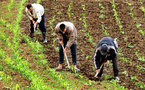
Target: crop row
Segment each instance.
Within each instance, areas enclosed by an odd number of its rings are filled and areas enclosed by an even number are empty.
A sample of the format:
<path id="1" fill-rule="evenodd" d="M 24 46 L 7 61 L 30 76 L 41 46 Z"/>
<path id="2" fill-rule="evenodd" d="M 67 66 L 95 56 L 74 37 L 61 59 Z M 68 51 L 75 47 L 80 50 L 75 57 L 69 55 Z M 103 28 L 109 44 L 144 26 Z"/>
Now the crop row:
<path id="1" fill-rule="evenodd" d="M 116 8 L 115 1 L 113 0 L 112 7 L 113 7 L 114 14 L 117 23 L 118 22 L 118 26 L 119 26 L 120 30 L 122 30 L 123 26 L 122 27 L 121 29 L 119 25 L 121 24 L 121 21 L 118 19 L 118 14 L 117 11 L 115 9 Z M 144 88 L 144 86 L 141 81 L 138 81 L 137 77 L 136 76 L 131 76 L 130 80 L 131 79 L 131 82 L 133 82 L 136 81 L 136 85 L 139 86 L 140 88 Z M 128 38 L 124 36 L 124 40 L 128 47 L 130 47 L 130 48 L 134 48 L 134 46 L 131 45 L 131 42 L 128 42 Z M 131 61 L 127 60 L 127 58 L 122 57 L 122 60 L 131 65 L 131 66 L 133 65 L 133 66 L 138 66 L 138 65 L 132 63 Z M 125 74 L 127 78 L 128 77 L 127 71 L 122 72 L 122 74 Z M 121 31 L 121 34 L 123 34 L 124 35 L 124 31 Z M 132 15 L 132 17 L 134 17 L 134 15 L 133 14 L 129 14 Z M 136 20 L 136 18 L 133 19 Z M 122 32 L 123 32 L 123 33 Z M 123 55 L 122 56 L 123 56 Z"/>
<path id="2" fill-rule="evenodd" d="M 143 37 L 144 39 L 145 34 L 143 30 L 141 28 L 142 25 L 138 23 L 137 25 L 136 23 L 136 26 L 139 32 Z M 129 16 L 130 15 L 136 22 L 138 18 L 136 17 L 135 16 L 133 10 L 133 8 L 130 8 Z M 135 54 L 137 56 L 138 60 L 143 61 L 145 60 L 144 55 L 142 57 L 138 51 L 136 51 Z M 128 2 L 127 3 L 126 1 L 127 5 L 132 6 L 132 3 Z M 143 67 L 141 66 L 142 69 L 140 70 L 143 70 Z M 141 5 L 141 7 L 142 7 L 142 6 Z M 144 68 L 144 70 L 145 70 L 145 69 Z"/>
<path id="3" fill-rule="evenodd" d="M 30 80 L 31 82 L 31 87 L 29 88 L 35 88 L 40 89 L 45 88 L 45 89 L 49 87 L 50 86 L 45 86 L 45 85 L 39 74 L 38 74 L 34 71 L 30 69 L 29 68 L 30 64 L 25 60 L 23 60 L 19 53 L 20 53 L 19 44 L 19 39 L 21 32 L 20 34 L 19 26 L 19 22 L 20 22 L 22 17 L 22 13 L 24 8 L 23 4 L 27 1 L 25 0 L 24 2 L 24 0 L 20 2 L 20 6 L 18 12 L 16 22 L 14 25 L 16 25 L 12 28 L 13 36 L 13 37 L 10 41 L 10 38 L 8 38 L 5 37 L 7 37 L 6 34 L 3 33 L 2 35 L 4 36 L 0 38 L 3 40 L 10 51 L 11 55 L 11 57 L 5 56 L 4 55 L 5 53 L 2 49 L 1 52 L 1 56 L 6 63 L 8 63 L 6 64 L 10 66 L 10 68 L 14 68 L 14 70 L 19 71 L 17 72 L 21 73 L 22 77 L 24 77 Z M 6 28 L 13 27 L 11 26 L 5 25 L 8 27 Z M 6 39 L 5 39 L 3 38 L 7 38 Z"/>

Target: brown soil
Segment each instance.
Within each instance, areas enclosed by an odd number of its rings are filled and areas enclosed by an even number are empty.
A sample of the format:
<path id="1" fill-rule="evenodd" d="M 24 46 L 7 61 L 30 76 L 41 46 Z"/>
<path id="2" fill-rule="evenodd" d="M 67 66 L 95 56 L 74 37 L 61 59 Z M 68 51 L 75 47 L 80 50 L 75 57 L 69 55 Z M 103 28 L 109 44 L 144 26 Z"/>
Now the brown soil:
<path id="1" fill-rule="evenodd" d="M 72 21 L 76 27 L 78 31 L 78 37 L 77 52 L 78 66 L 81 70 L 80 74 L 81 74 L 92 80 L 94 80 L 93 76 L 94 76 L 95 72 L 92 68 L 94 67 L 93 61 L 93 57 L 95 48 L 92 44 L 88 42 L 88 38 L 84 36 L 85 32 L 79 31 L 84 29 L 83 24 L 83 22 L 79 20 L 81 18 L 80 14 L 84 13 L 82 11 L 81 4 L 85 4 L 87 13 L 86 15 L 87 19 L 88 29 L 86 32 L 89 32 L 92 37 L 93 35 L 94 41 L 97 44 L 101 38 L 103 38 L 105 35 L 104 36 L 101 26 L 102 19 L 99 19 L 100 12 L 99 11 L 101 10 L 98 5 L 98 1 L 92 1 L 78 2 L 74 2 L 73 5 L 72 11 L 74 14 L 70 20 L 67 14 L 68 5 L 71 1 L 58 0 L 60 1 L 55 2 L 51 0 L 42 0 L 42 5 L 44 6 L 45 10 L 45 16 L 47 32 L 48 43 L 44 44 L 42 42 L 42 38 L 41 34 L 36 36 L 40 42 L 44 45 L 45 51 L 46 49 L 45 53 L 47 56 L 48 62 L 50 67 L 53 68 L 57 67 L 58 63 L 58 53 L 55 49 L 55 48 L 50 46 L 53 44 L 53 38 L 57 38 L 51 34 L 55 31 L 50 30 L 50 26 L 51 27 L 55 28 L 55 26 L 58 22 L 63 21 Z M 128 59 L 131 64 L 128 64 L 122 61 L 122 59 L 118 58 L 118 60 L 121 82 L 119 83 L 129 89 L 140 89 L 135 84 L 135 82 L 131 82 L 130 79 L 131 76 L 137 76 L 138 80 L 145 83 L 145 79 L 144 78 L 145 76 L 144 71 L 138 70 L 136 67 L 138 64 L 142 66 L 145 64 L 139 61 L 138 61 L 134 51 L 138 50 L 141 55 L 144 55 L 144 49 L 145 51 L 144 42 L 144 38 L 138 33 L 138 29 L 136 27 L 136 23 L 140 23 L 144 26 L 141 28 L 145 28 L 145 20 L 143 14 L 138 8 L 142 5 L 135 0 L 130 0 L 133 4 L 135 15 L 138 19 L 139 20 L 135 21 L 128 15 L 130 7 L 125 3 L 125 0 L 117 0 L 116 5 L 117 5 L 117 9 L 116 9 L 118 13 L 123 26 L 123 30 L 125 33 L 125 35 L 122 35 L 119 30 L 118 25 L 117 25 L 114 17 L 113 16 L 113 12 L 111 2 L 110 0 L 106 0 L 102 1 L 101 2 L 105 8 L 105 18 L 103 21 L 105 24 L 109 33 L 113 38 L 117 37 L 119 40 L 118 42 L 124 56 L 124 57 Z M 24 17 L 22 21 L 21 26 L 22 27 L 24 31 L 23 33 L 25 34 L 29 34 L 29 22 L 28 17 Z M 108 66 L 110 65 L 105 65 L 104 75 L 105 74 L 112 75 L 113 77 L 112 67 Z M 123 38 L 123 36 L 128 37 L 128 41 L 132 43 L 133 46 L 136 46 L 133 48 L 128 48 Z M 53 24 L 54 25 L 50 25 L 48 21 L 51 20 L 54 15 L 56 15 L 56 19 Z M 123 71 L 128 71 L 129 76 L 127 77 L 120 72 L 125 72 Z M 86 60 L 86 56 L 88 56 L 88 55 L 92 57 L 88 59 L 90 60 Z M 69 59 L 71 63 L 71 58 L 70 53 L 69 54 L 68 53 Z M 28 3 L 34 2 L 34 0 L 28 0 Z M 60 15 L 56 14 L 59 12 L 63 13 Z M 58 47 L 58 43 L 54 43 L 57 45 Z"/>
<path id="2" fill-rule="evenodd" d="M 1 81 L 0 82 L 0 89 L 3 90 L 5 89 L 5 83 Z"/>

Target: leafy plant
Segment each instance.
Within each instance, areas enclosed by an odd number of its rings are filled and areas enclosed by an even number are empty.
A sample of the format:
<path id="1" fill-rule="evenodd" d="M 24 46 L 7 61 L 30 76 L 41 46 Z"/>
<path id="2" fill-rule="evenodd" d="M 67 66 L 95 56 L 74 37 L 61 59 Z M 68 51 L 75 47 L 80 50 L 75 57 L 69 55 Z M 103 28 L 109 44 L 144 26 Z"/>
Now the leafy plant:
<path id="1" fill-rule="evenodd" d="M 142 82 L 136 82 L 136 85 L 141 88 L 144 89 L 145 89 L 145 84 Z"/>
<path id="2" fill-rule="evenodd" d="M 122 57 L 122 60 L 126 62 L 127 64 L 129 62 L 126 58 Z"/>
<path id="3" fill-rule="evenodd" d="M 145 34 L 145 31 L 141 30 L 139 30 L 139 32 L 144 38 Z"/>
<path id="4" fill-rule="evenodd" d="M 118 25 L 120 31 L 122 31 L 123 26 L 122 25 L 118 16 L 118 12 L 116 10 L 115 0 L 113 0 L 112 5 L 114 13 L 114 15 L 116 22 Z"/>
<path id="5" fill-rule="evenodd" d="M 132 46 L 131 43 L 131 42 L 126 45 L 130 48 L 134 48 L 133 44 Z"/>
<path id="6" fill-rule="evenodd" d="M 73 13 L 71 13 L 73 3 L 72 2 L 70 3 L 69 4 L 67 13 L 69 18 L 71 18 L 71 15 L 73 15 Z"/>
<path id="7" fill-rule="evenodd" d="M 142 61 L 143 63 L 145 60 L 144 54 L 143 56 L 140 56 L 138 52 L 135 52 L 135 53 L 138 58 L 138 60 Z"/>
<path id="8" fill-rule="evenodd" d="M 137 80 L 138 80 L 136 76 L 132 76 L 131 78 L 131 82 L 133 82 Z"/>
<path id="9" fill-rule="evenodd" d="M 145 9 L 142 5 L 140 8 L 144 13 L 145 16 Z"/>
<path id="10" fill-rule="evenodd" d="M 102 14 L 98 17 L 102 19 L 106 16 Z"/>
<path id="11" fill-rule="evenodd" d="M 127 78 L 129 76 L 127 71 L 125 71 L 121 73 L 124 74 Z"/>

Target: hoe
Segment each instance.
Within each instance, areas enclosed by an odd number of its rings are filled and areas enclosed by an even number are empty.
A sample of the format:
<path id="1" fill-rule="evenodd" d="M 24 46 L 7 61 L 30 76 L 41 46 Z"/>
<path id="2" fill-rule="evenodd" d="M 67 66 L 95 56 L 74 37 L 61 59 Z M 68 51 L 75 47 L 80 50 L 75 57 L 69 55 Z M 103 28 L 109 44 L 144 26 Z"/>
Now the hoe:
<path id="1" fill-rule="evenodd" d="M 70 68 L 70 66 L 66 53 L 64 53 L 65 57 L 66 60 L 68 65 L 67 68 L 71 69 Z M 63 52 L 64 50 L 64 46 L 62 44 Z"/>

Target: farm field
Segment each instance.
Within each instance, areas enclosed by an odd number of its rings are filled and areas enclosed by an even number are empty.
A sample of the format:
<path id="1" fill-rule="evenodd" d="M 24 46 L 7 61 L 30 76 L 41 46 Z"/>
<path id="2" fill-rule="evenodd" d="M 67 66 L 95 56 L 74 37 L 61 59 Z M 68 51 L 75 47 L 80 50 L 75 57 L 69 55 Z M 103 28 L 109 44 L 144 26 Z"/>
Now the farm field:
<path id="1" fill-rule="evenodd" d="M 0 90 L 11 89 L 30 90 L 45 89 L 43 90 L 52 89 L 60 89 L 65 90 L 65 89 L 88 90 L 94 90 L 98 89 L 104 90 L 113 89 L 122 90 L 126 89 L 141 90 L 145 90 L 145 24 L 145 0 L 21 0 L 1 0 L 0 3 L 1 7 L 0 11 Z M 62 21 L 69 21 L 73 22 L 77 29 L 78 38 L 77 49 L 77 55 L 78 67 L 81 71 L 77 73 L 72 72 L 72 71 L 65 68 L 61 71 L 57 72 L 53 70 L 58 64 L 58 49 L 59 51 L 58 43 L 54 29 L 57 23 Z M 118 52 L 118 57 L 119 73 L 120 81 L 113 80 L 113 69 L 111 61 L 105 64 L 103 75 L 101 81 L 96 81 L 94 77 L 95 73 L 95 69 L 93 59 L 94 54 L 96 46 L 100 39 L 107 36 L 110 36 L 118 39 L 118 43 L 119 47 Z M 31 39 L 28 35 L 29 35 L 30 22 L 25 12 L 25 6 L 29 3 L 39 3 L 43 5 L 45 9 L 45 21 L 47 32 L 47 36 L 48 42 L 43 44 L 43 39 L 40 30 L 36 30 L 35 38 Z M 68 58 L 71 63 L 71 55 L 68 50 Z M 66 62 L 64 66 L 67 66 Z"/>

